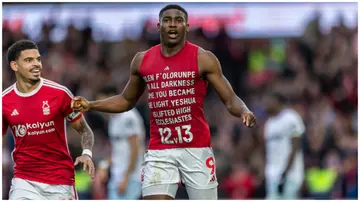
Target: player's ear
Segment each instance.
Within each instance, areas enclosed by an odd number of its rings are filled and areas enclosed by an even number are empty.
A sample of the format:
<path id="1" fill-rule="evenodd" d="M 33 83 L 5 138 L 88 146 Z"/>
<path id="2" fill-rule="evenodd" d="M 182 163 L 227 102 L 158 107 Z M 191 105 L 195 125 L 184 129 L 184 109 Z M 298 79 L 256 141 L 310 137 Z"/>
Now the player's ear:
<path id="1" fill-rule="evenodd" d="M 160 32 L 160 23 L 157 23 L 158 32 Z"/>
<path id="2" fill-rule="evenodd" d="M 187 22 L 186 27 L 186 32 L 189 32 L 189 24 Z"/>
<path id="3" fill-rule="evenodd" d="M 11 61 L 10 64 L 11 69 L 16 72 L 18 71 L 18 66 L 16 62 L 15 61 Z"/>

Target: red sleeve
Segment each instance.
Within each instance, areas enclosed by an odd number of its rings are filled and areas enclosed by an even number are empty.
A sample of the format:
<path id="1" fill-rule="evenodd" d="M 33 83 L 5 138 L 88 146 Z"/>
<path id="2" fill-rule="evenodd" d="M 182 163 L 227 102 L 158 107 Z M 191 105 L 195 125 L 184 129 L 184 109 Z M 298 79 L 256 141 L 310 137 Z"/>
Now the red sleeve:
<path id="1" fill-rule="evenodd" d="M 5 135 L 7 131 L 8 125 L 6 121 L 4 115 L 2 118 L 2 134 Z"/>
<path id="2" fill-rule="evenodd" d="M 81 112 L 77 112 L 77 113 L 73 111 L 71 107 L 71 103 L 73 96 L 69 90 L 66 91 L 68 92 L 64 92 L 62 104 L 62 112 L 63 116 L 68 120 L 66 121 L 73 122 L 81 118 L 82 117 L 82 113 Z"/>

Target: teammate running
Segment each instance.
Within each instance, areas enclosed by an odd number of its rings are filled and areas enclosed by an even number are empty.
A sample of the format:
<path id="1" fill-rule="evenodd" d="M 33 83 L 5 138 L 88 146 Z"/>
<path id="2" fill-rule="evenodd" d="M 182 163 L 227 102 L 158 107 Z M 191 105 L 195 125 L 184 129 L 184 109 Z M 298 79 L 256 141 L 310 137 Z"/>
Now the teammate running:
<path id="1" fill-rule="evenodd" d="M 91 159 L 92 155 L 91 151 L 94 143 L 94 136 L 85 119 L 82 114 L 73 112 L 70 106 L 73 96 L 67 88 L 54 82 L 41 78 L 41 73 L 42 69 L 41 58 L 37 46 L 34 42 L 26 40 L 20 40 L 12 45 L 7 52 L 8 63 L 16 75 L 16 83 L 3 91 L 2 96 L 3 105 L 2 106 L 2 130 L 4 135 L 8 127 L 11 128 L 15 142 L 15 148 L 12 153 L 13 161 L 15 162 L 14 171 L 9 197 L 10 200 L 72 200 L 77 199 L 77 195 L 74 182 L 74 166 L 81 162 L 84 164 L 84 171 L 88 167 L 89 171 L 89 175 L 94 176 L 94 166 Z M 65 117 L 70 123 L 70 124 L 82 137 L 81 143 L 83 150 L 82 156 L 78 157 L 74 164 L 69 151 L 67 143 Z"/>
<path id="2" fill-rule="evenodd" d="M 75 97 L 72 105 L 75 111 L 85 112 L 91 110 L 114 113 L 119 113 L 127 111 L 133 108 L 146 87 L 148 88 L 148 103 L 150 110 L 150 142 L 145 157 L 142 170 L 142 194 L 144 199 L 174 199 L 178 188 L 180 179 L 185 185 L 190 199 L 217 199 L 217 181 L 215 173 L 215 161 L 213 152 L 211 148 L 209 127 L 205 119 L 203 109 L 203 103 L 208 82 L 213 85 L 229 112 L 240 119 L 246 126 L 251 127 L 256 123 L 254 115 L 234 92 L 231 86 L 222 73 L 220 63 L 213 54 L 185 40 L 186 34 L 189 30 L 188 15 L 185 9 L 177 5 L 169 5 L 160 10 L 158 27 L 161 43 L 144 52 L 136 54 L 131 64 L 131 73 L 129 81 L 122 94 L 103 100 L 89 102 L 84 97 Z"/>

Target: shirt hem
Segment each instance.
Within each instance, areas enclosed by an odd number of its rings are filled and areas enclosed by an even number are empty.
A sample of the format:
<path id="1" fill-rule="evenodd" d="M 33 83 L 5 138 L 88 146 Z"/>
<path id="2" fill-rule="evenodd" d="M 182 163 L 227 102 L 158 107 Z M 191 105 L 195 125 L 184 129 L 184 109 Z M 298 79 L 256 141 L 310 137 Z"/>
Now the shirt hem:
<path id="1" fill-rule="evenodd" d="M 193 146 L 189 145 L 186 145 L 182 146 L 173 146 L 169 147 L 159 146 L 150 146 L 149 145 L 148 150 L 162 150 L 169 149 L 184 148 L 211 148 L 211 146 L 209 145 L 195 145 Z"/>
<path id="2" fill-rule="evenodd" d="M 73 186 L 75 183 L 75 181 L 71 182 L 64 182 L 56 183 L 52 181 L 42 180 L 37 179 L 33 178 L 20 175 L 16 174 L 18 175 L 14 175 L 14 178 L 17 178 L 30 181 L 46 184 L 51 185 L 66 185 Z"/>

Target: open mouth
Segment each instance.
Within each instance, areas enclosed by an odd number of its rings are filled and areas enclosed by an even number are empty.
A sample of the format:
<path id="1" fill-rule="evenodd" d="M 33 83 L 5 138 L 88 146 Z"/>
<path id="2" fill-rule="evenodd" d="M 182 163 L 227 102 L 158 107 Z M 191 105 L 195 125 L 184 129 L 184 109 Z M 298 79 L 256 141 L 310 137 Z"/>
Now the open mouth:
<path id="1" fill-rule="evenodd" d="M 178 36 L 178 32 L 175 30 L 170 30 L 169 32 L 168 30 L 168 35 L 170 39 L 174 39 Z"/>
<path id="2" fill-rule="evenodd" d="M 39 76 L 41 72 L 41 69 L 37 68 L 36 69 L 32 69 L 31 72 L 34 76 Z"/>

